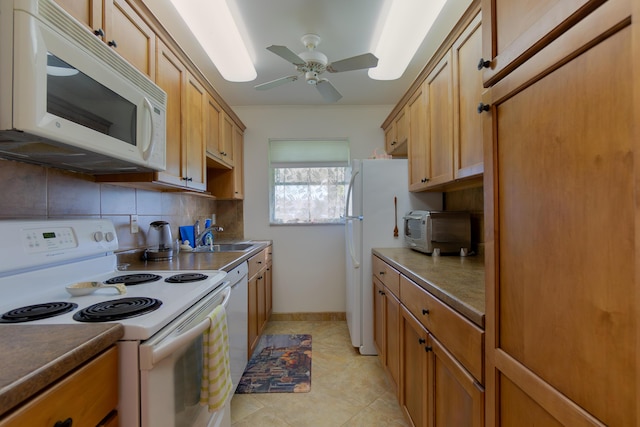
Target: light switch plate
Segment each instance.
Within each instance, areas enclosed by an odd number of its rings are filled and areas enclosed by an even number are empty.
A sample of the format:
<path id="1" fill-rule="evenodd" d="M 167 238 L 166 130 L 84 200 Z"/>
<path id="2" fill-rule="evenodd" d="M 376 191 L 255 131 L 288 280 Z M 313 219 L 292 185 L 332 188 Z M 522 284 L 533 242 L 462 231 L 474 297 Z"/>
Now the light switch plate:
<path id="1" fill-rule="evenodd" d="M 130 215 L 130 231 L 133 235 L 134 234 L 139 232 L 138 220 L 138 216 L 136 215 Z"/>

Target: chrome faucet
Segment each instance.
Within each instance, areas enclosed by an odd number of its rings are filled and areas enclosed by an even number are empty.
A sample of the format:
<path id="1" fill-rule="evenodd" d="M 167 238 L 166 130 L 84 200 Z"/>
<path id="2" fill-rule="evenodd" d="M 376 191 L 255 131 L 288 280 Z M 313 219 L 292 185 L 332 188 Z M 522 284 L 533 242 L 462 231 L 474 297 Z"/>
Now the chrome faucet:
<path id="1" fill-rule="evenodd" d="M 207 233 L 212 232 L 220 232 L 224 231 L 223 227 L 219 226 L 212 226 L 205 228 L 202 232 L 198 232 L 199 230 L 199 220 L 194 225 L 194 230 L 198 230 L 196 235 L 194 244 L 196 248 L 202 246 L 206 246 L 202 240 Z M 213 246 L 213 239 L 211 239 L 208 244 L 209 246 Z"/>

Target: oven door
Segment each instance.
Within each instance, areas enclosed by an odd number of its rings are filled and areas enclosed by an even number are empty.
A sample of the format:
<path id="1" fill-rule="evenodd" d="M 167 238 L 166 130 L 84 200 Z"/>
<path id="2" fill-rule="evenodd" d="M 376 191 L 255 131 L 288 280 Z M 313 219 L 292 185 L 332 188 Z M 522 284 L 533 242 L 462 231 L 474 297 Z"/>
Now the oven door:
<path id="1" fill-rule="evenodd" d="M 203 366 L 203 333 L 209 328 L 210 322 L 208 317 L 218 305 L 227 306 L 230 294 L 229 284 L 225 283 L 222 287 L 203 299 L 153 337 L 140 345 L 140 353 L 141 427 L 151 427 L 163 425 L 181 427 L 230 427 L 230 408 L 228 403 L 219 411 L 210 414 L 207 407 L 199 405 Z"/>

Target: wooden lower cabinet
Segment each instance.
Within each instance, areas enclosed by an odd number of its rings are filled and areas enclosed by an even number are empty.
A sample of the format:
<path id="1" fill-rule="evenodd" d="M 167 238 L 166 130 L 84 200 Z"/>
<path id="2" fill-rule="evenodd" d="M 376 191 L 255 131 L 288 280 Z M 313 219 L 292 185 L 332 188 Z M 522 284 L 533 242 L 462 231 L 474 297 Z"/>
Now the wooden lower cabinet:
<path id="1" fill-rule="evenodd" d="M 429 340 L 431 365 L 428 377 L 429 381 L 429 389 L 433 403 L 429 405 L 432 409 L 432 418 L 435 426 L 453 426 L 480 427 L 484 425 L 484 388 L 478 384 L 475 380 L 439 341 L 430 335 Z"/>
<path id="2" fill-rule="evenodd" d="M 378 351 L 378 354 L 396 394 L 399 395 L 398 389 L 400 362 L 399 358 L 400 350 L 399 336 L 400 326 L 400 302 L 392 292 L 381 281 L 374 277 L 373 281 L 374 289 L 374 342 Z"/>
<path id="3" fill-rule="evenodd" d="M 428 419 L 432 411 L 429 404 L 428 393 L 429 357 L 427 349 L 428 332 L 413 316 L 405 307 L 401 305 L 400 334 L 400 385 L 399 402 L 404 413 L 414 427 L 428 427 Z"/>
<path id="4" fill-rule="evenodd" d="M 272 265 L 271 260 L 272 246 L 269 246 L 262 251 L 249 259 L 248 300 L 248 357 L 251 357 L 261 335 L 268 321 L 272 308 Z"/>
<path id="5" fill-rule="evenodd" d="M 115 346 L 107 350 L 30 400 L 0 420 L 0 427 L 51 426 L 57 425 L 92 426 L 118 426 L 118 418 L 116 409 L 118 402 L 118 353 Z"/>
<path id="6" fill-rule="evenodd" d="M 484 332 L 411 280 L 374 255 L 373 262 L 374 312 L 374 337 L 381 361 L 396 391 L 402 410 L 413 427 L 449 426 L 484 427 L 484 416 L 485 392 L 482 384 Z"/>

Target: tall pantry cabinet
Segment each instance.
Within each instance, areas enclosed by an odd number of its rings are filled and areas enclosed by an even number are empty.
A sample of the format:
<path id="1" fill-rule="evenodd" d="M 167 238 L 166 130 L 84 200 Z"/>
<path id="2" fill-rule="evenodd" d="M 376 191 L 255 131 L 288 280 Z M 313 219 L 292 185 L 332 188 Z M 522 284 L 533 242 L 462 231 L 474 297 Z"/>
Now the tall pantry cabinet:
<path id="1" fill-rule="evenodd" d="M 533 2 L 521 0 L 483 0 L 483 46 L 485 91 L 482 104 L 489 105 L 483 115 L 485 149 L 484 170 L 487 304 L 486 377 L 486 426 L 516 426 L 529 425 L 560 426 L 593 425 L 638 426 L 638 272 L 638 230 L 637 187 L 638 117 L 639 35 L 631 17 L 640 7 L 630 0 L 588 1 L 570 0 Z"/>

